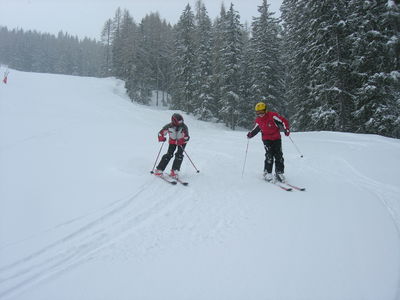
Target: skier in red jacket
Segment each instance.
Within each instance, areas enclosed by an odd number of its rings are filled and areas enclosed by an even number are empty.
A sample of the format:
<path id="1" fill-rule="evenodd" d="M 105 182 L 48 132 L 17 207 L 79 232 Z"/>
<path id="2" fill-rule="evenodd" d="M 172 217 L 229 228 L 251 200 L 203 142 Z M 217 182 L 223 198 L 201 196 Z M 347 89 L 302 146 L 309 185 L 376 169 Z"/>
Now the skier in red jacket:
<path id="1" fill-rule="evenodd" d="M 282 145 L 280 131 L 280 127 L 282 127 L 286 136 L 290 135 L 290 129 L 288 120 L 276 113 L 277 112 L 267 111 L 266 103 L 260 102 L 256 104 L 255 109 L 257 116 L 254 128 L 247 134 L 247 138 L 251 138 L 261 131 L 262 135 L 262 139 L 265 149 L 264 176 L 267 181 L 271 181 L 273 179 L 272 172 L 273 165 L 275 159 L 275 176 L 277 180 L 283 182 L 285 181 L 284 172 L 284 160 L 282 150 Z"/>
<path id="2" fill-rule="evenodd" d="M 177 152 L 176 152 L 171 171 L 170 176 L 177 179 L 184 156 L 183 154 L 186 144 L 190 139 L 189 135 L 188 128 L 184 122 L 183 118 L 179 113 L 174 113 L 171 118 L 171 123 L 166 124 L 158 133 L 158 138 L 159 142 L 165 142 L 166 140 L 165 136 L 168 132 L 169 136 L 169 147 L 167 152 L 161 159 L 154 173 L 154 174 L 159 176 L 163 174 L 163 172 L 174 154 L 176 148 L 178 148 Z"/>

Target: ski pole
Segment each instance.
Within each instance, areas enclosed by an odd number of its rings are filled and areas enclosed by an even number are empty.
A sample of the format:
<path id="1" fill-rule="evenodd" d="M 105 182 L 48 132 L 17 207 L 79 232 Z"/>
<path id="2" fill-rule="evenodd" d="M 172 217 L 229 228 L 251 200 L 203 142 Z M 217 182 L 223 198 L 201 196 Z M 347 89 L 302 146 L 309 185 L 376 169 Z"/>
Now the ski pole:
<path id="1" fill-rule="evenodd" d="M 191 163 L 197 172 L 198 174 L 200 172 L 196 167 L 191 159 L 184 148 L 184 146 L 183 148 L 180 144 L 180 146 L 185 154 L 188 158 Z"/>
<path id="2" fill-rule="evenodd" d="M 249 144 L 250 139 L 248 139 L 245 153 L 245 157 L 242 171 L 242 179 L 243 177 L 245 168 L 247 157 L 248 150 Z"/>
<path id="3" fill-rule="evenodd" d="M 300 155 L 301 158 L 303 158 L 303 154 L 301 153 L 299 149 L 290 136 L 288 136 L 291 141 Z"/>
<path id="4" fill-rule="evenodd" d="M 163 141 L 159 151 L 153 167 L 151 171 L 149 172 L 152 174 L 154 173 L 154 169 L 158 160 L 159 157 L 162 149 L 165 142 L 166 141 Z"/>

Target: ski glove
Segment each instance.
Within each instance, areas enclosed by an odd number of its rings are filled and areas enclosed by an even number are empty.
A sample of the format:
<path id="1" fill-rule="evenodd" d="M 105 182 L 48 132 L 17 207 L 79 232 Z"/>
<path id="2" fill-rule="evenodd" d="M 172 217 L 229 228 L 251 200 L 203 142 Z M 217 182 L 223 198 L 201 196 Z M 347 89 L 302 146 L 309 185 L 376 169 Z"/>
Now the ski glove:
<path id="1" fill-rule="evenodd" d="M 286 136 L 289 136 L 290 134 L 290 130 L 285 130 L 285 132 L 284 132 Z"/>
<path id="2" fill-rule="evenodd" d="M 158 139 L 158 141 L 161 142 L 165 142 L 166 140 L 166 138 L 165 137 L 161 135 L 161 137 L 159 134 Z"/>
<path id="3" fill-rule="evenodd" d="M 253 137 L 251 132 L 248 132 L 247 135 L 248 140 L 249 139 Z"/>

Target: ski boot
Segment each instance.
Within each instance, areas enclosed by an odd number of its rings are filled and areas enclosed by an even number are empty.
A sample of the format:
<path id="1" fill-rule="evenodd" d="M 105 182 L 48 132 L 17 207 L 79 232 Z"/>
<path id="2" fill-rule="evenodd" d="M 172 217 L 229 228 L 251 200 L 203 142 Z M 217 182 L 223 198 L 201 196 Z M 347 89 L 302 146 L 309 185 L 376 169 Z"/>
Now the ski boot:
<path id="1" fill-rule="evenodd" d="M 276 173 L 275 176 L 276 180 L 283 183 L 286 181 L 285 176 L 284 177 L 283 173 Z"/>
<path id="2" fill-rule="evenodd" d="M 176 179 L 178 179 L 179 171 L 178 170 L 174 170 L 172 169 L 170 173 L 170 177 Z"/>
<path id="3" fill-rule="evenodd" d="M 155 169 L 154 173 L 153 174 L 157 176 L 162 176 L 163 174 L 163 170 Z"/>
<path id="4" fill-rule="evenodd" d="M 272 173 L 268 173 L 267 171 L 264 171 L 264 179 L 269 182 L 271 182 L 273 178 Z"/>

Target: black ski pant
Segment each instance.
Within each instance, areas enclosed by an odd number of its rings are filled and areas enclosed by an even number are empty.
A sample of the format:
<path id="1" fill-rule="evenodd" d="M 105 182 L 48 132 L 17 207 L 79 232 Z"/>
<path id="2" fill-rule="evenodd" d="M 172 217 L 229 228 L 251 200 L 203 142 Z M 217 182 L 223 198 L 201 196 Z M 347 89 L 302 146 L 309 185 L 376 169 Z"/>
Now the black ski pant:
<path id="1" fill-rule="evenodd" d="M 264 170 L 268 172 L 268 173 L 272 173 L 273 165 L 275 160 L 275 172 L 278 173 L 284 173 L 284 160 L 282 150 L 282 143 L 281 139 L 278 140 L 263 140 L 264 146 L 266 152 L 265 155 Z"/>
<path id="2" fill-rule="evenodd" d="M 178 148 L 175 154 L 175 158 L 173 162 L 172 169 L 174 170 L 178 170 L 179 172 L 184 157 L 183 152 L 186 145 L 187 144 L 179 145 L 179 146 L 175 144 L 169 144 L 169 146 L 168 150 L 166 154 L 162 156 L 161 160 L 157 167 L 158 170 L 160 170 L 164 171 L 169 162 L 173 156 L 176 149 L 177 148 Z"/>

